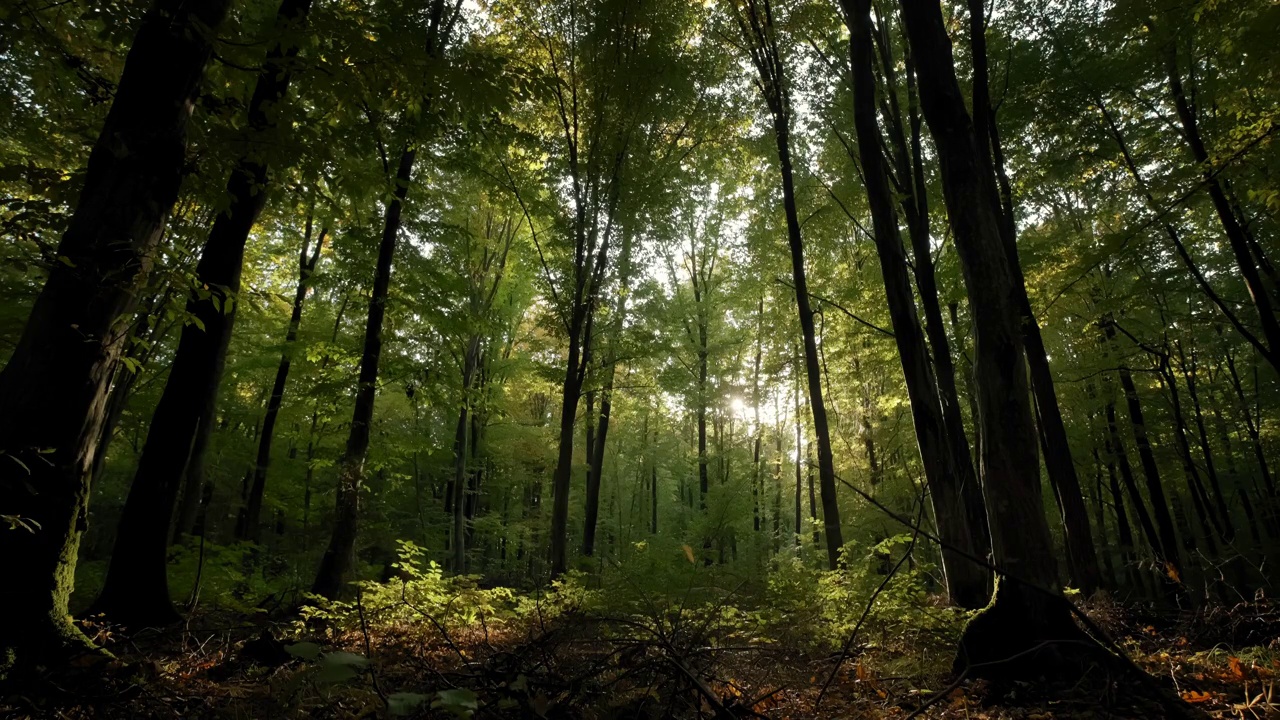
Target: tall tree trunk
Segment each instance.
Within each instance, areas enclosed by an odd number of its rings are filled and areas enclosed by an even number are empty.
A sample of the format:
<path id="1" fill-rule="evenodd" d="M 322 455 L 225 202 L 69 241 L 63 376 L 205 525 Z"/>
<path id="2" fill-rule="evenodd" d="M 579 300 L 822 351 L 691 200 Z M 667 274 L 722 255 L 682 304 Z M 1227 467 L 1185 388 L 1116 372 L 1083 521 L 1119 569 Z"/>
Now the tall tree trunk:
<path id="1" fill-rule="evenodd" d="M 1033 650 L 1042 642 L 1078 637 L 1068 605 L 1060 593 L 1052 540 L 1043 509 L 1030 392 L 1025 371 L 1024 316 L 1019 287 L 1020 275 L 1002 237 L 1000 205 L 989 160 L 984 158 L 955 73 L 951 46 L 939 2 L 903 1 L 900 5 L 917 70 L 923 111 L 937 150 L 946 204 L 973 314 L 976 339 L 975 371 L 982 441 L 981 469 L 990 525 L 994 561 L 1002 572 L 991 605 L 968 624 L 962 638 L 955 666 L 977 673 L 1034 671 L 1035 663 L 1020 658 L 1017 671 L 1008 666 L 1008 658 Z"/>
<path id="2" fill-rule="evenodd" d="M 1166 574 L 1174 577 L 1179 576 L 1183 568 L 1174 524 L 1165 495 L 1163 485 L 1147 433 L 1145 420 L 1140 400 L 1128 366 L 1121 365 L 1117 372 L 1126 400 L 1135 443 L 1144 475 L 1149 498 L 1160 539 L 1158 553 L 1166 565 Z M 1115 327 L 1108 317 L 1103 319 L 1104 329 L 1109 342 L 1115 338 Z"/>
<path id="3" fill-rule="evenodd" d="M 1250 438 L 1251 444 L 1265 490 L 1268 503 L 1275 504 L 1277 493 L 1273 477 L 1270 471 L 1265 451 L 1261 441 L 1260 425 L 1261 417 L 1255 418 L 1254 412 L 1245 395 L 1233 355 L 1229 351 L 1226 356 L 1226 361 L 1229 372 L 1232 388 L 1239 403 L 1239 408 L 1244 418 L 1246 430 Z"/>
<path id="4" fill-rule="evenodd" d="M 166 553 L 180 482 L 186 472 L 202 419 L 208 424 L 213 414 L 234 323 L 246 241 L 267 199 L 270 179 L 267 162 L 257 149 L 274 127 L 273 107 L 284 99 L 291 81 L 292 61 L 298 53 L 296 26 L 304 22 L 312 0 L 283 0 L 276 15 L 276 32 L 292 40 L 276 42 L 268 52 L 248 107 L 248 148 L 238 159 L 227 181 L 226 191 L 232 205 L 214 221 L 196 269 L 197 289 L 185 305 L 192 321 L 183 328 L 165 388 L 153 414 L 146 441 L 118 526 L 115 545 L 103 588 L 92 609 L 116 622 L 132 627 L 175 622 L 179 617 L 172 605 L 168 589 Z"/>
<path id="5" fill-rule="evenodd" d="M 578 401 L 581 394 L 582 378 L 579 371 L 582 352 L 580 348 L 582 319 L 576 314 L 569 328 L 569 344 L 565 378 L 563 385 L 557 459 L 552 481 L 553 502 L 551 530 L 551 575 L 556 578 L 567 570 L 567 533 L 569 501 L 572 473 L 574 430 Z"/>
<path id="6" fill-rule="evenodd" d="M 325 240 L 327 228 L 321 230 L 312 253 L 308 256 L 309 246 L 313 228 L 313 219 L 309 215 L 299 256 L 299 277 L 282 353 L 264 417 L 255 464 L 254 475 L 246 510 L 246 539 L 252 542 L 258 542 L 261 510 L 264 497 L 276 421 L 283 402 L 283 398 L 291 363 L 291 354 L 299 331 L 304 303 L 308 289 L 308 284 L 318 262 Z"/>
<path id="7" fill-rule="evenodd" d="M 763 295 L 761 295 L 757 307 L 757 326 L 752 378 L 753 435 L 753 475 L 752 482 L 753 510 L 753 529 L 757 532 L 761 532 L 763 509 L 761 503 L 762 499 L 763 471 L 761 456 L 763 433 L 760 416 L 760 375 L 762 356 L 763 316 Z"/>
<path id="8" fill-rule="evenodd" d="M 986 518 L 975 526 L 965 504 L 961 486 L 968 481 L 977 487 L 962 428 L 958 436 L 946 428 L 937 382 L 916 308 L 885 158 L 876 109 L 870 0 L 841 0 L 850 33 L 850 49 L 853 84 L 854 121 L 862 173 L 873 220 L 873 236 L 876 246 L 896 343 L 906 383 L 916 435 L 941 540 L 944 574 L 951 601 L 965 608 L 981 608 L 990 597 L 990 573 L 983 566 L 968 558 L 985 556 Z M 940 325 L 940 310 L 936 306 L 936 291 L 931 271 L 925 281 L 932 291 Z"/>
<path id="9" fill-rule="evenodd" d="M 822 376 L 816 341 L 814 317 L 807 285 L 803 241 L 795 194 L 790 142 L 791 108 L 789 85 L 779 50 L 769 0 L 743 0 L 745 6 L 740 10 L 735 7 L 735 17 L 751 51 L 752 58 L 760 77 L 760 86 L 773 121 L 792 269 L 792 277 L 804 347 L 804 359 L 819 467 L 819 477 L 829 569 L 836 569 L 843 542 L 829 425 L 822 390 Z"/>
<path id="10" fill-rule="evenodd" d="M 1192 417 L 1197 430 L 1197 438 L 1205 466 L 1205 471 L 1213 497 L 1214 507 L 1218 516 L 1218 526 L 1222 529 L 1224 541 L 1229 542 L 1234 538 L 1235 531 L 1231 518 L 1228 505 L 1222 489 L 1206 427 L 1198 389 L 1194 348 L 1190 364 L 1180 341 L 1175 341 L 1175 345 L 1186 384 L 1188 395 L 1192 404 Z"/>
<path id="11" fill-rule="evenodd" d="M 466 520 L 468 475 L 467 470 L 468 445 L 472 387 L 476 372 L 480 343 L 480 336 L 472 336 L 468 341 L 463 360 L 461 396 L 454 445 L 455 460 L 450 507 L 452 514 L 451 552 L 452 556 L 452 569 L 455 574 L 465 573 L 466 553 Z"/>
<path id="12" fill-rule="evenodd" d="M 795 376 L 794 390 L 795 426 L 795 444 L 793 453 L 794 463 L 794 541 L 797 548 L 801 546 L 802 526 L 802 473 L 803 465 L 801 451 L 802 443 L 802 409 L 800 397 L 800 382 L 798 372 Z"/>
<path id="13" fill-rule="evenodd" d="M 624 230 L 620 252 L 618 278 L 620 286 L 610 335 L 608 356 L 604 358 L 603 370 L 605 378 L 600 394 L 601 400 L 594 445 L 588 447 L 590 467 L 586 495 L 586 517 L 584 525 L 583 554 L 587 556 L 593 555 L 599 506 L 600 484 L 602 480 L 606 443 L 610 426 L 614 383 L 618 359 L 616 350 L 624 326 L 629 292 L 632 234 Z"/>
<path id="14" fill-rule="evenodd" d="M 658 533 L 658 481 L 657 462 L 658 440 L 658 429 L 657 424 L 655 421 L 654 433 L 649 460 L 650 470 L 651 516 L 650 532 L 655 535 Z"/>
<path id="15" fill-rule="evenodd" d="M 408 147 L 400 155 L 390 201 L 387 206 L 368 310 L 354 408 L 345 450 L 340 461 L 333 530 L 312 586 L 312 593 L 334 600 L 341 592 L 354 559 L 355 544 L 358 531 L 360 494 L 364 483 L 364 465 L 370 444 L 371 428 L 383 342 L 383 328 L 392 267 L 401 223 L 401 214 L 410 183 L 417 149 Z"/>
<path id="16" fill-rule="evenodd" d="M 194 108 L 215 33 L 231 4 L 226 0 L 158 0 L 146 15 L 131 48 L 107 118 L 91 152 L 79 200 L 56 254 L 66 262 L 53 263 L 21 336 L 0 377 L 0 456 L 0 513 L 25 525 L 7 534 L 0 603 L 19 620 L 5 623 L 0 635 L 0 665 L 22 671 L 59 662 L 69 652 L 92 646 L 70 621 L 68 609 L 80 539 L 87 525 L 91 475 L 96 457 L 110 379 L 127 338 L 126 328 L 178 191 L 184 169 L 187 124 Z"/>
<path id="17" fill-rule="evenodd" d="M 1116 465 L 1117 454 L 1113 452 L 1112 445 L 1113 436 L 1109 430 L 1103 445 L 1107 455 L 1107 469 L 1108 485 L 1119 538 L 1122 559 L 1126 581 L 1132 588 L 1141 590 L 1142 586 L 1137 573 L 1137 562 L 1133 534 L 1125 509 L 1124 498 L 1117 478 Z M 1104 504 L 1099 496 L 1099 505 Z M 1133 483 L 1130 475 L 1129 483 Z"/>
<path id="18" fill-rule="evenodd" d="M 1159 375 L 1169 393 L 1173 418 L 1175 444 L 1193 501 L 1193 506 L 1204 530 L 1206 542 L 1211 547 L 1211 554 L 1217 555 L 1214 535 L 1226 540 L 1224 528 L 1218 524 L 1218 518 L 1210 515 L 1210 501 L 1191 451 L 1180 393 L 1169 359 L 1167 348 L 1158 356 L 1159 366 Z"/>
<path id="19" fill-rule="evenodd" d="M 1177 42 L 1175 37 L 1168 40 L 1166 51 L 1166 73 L 1170 92 L 1182 130 L 1181 135 L 1201 172 L 1204 182 L 1233 254 L 1239 271 L 1259 316 L 1260 326 L 1267 345 L 1264 358 L 1280 371 L 1280 322 L 1277 317 L 1274 299 L 1263 284 L 1256 260 L 1251 251 L 1247 230 L 1235 213 L 1210 158 L 1208 150 L 1200 132 L 1197 115 L 1198 109 L 1193 106 L 1183 87 L 1177 54 Z"/>
<path id="20" fill-rule="evenodd" d="M 976 556 L 984 559 L 990 552 L 990 537 L 982 489 L 974 465 L 960 407 L 953 360 L 938 297 L 939 292 L 931 250 L 931 224 L 922 145 L 922 119 L 919 112 L 914 63 L 907 45 L 904 53 L 908 107 L 906 123 L 902 119 L 896 93 L 888 91 L 889 116 L 895 119 L 888 124 L 900 184 L 907 189 L 900 202 L 907 225 L 912 255 L 911 266 L 924 315 L 923 327 L 928 342 L 947 441 L 955 464 L 955 483 L 959 489 Z M 881 65 L 888 87 L 897 87 L 896 72 L 889 48 L 889 30 L 887 23 L 880 29 L 879 42 L 883 56 Z M 982 569 L 989 583 L 983 594 L 990 596 L 989 573 Z M 954 302 L 951 307 L 953 330 L 956 323 Z M 910 145 L 902 129 L 905 123 L 909 129 Z M 971 410 L 974 398 L 970 392 Z"/>
<path id="21" fill-rule="evenodd" d="M 1021 318 L 1038 430 L 1045 450 L 1044 465 L 1056 495 L 1066 538 L 1067 558 L 1073 584 L 1088 597 L 1098 588 L 1100 573 L 1086 506 L 1070 448 L 1042 335 L 1028 296 L 1018 255 L 1011 185 L 1006 172 L 1001 141 L 989 92 L 986 45 L 986 22 L 983 0 L 967 0 L 969 11 L 969 26 L 973 60 L 973 101 L 975 134 L 980 155 L 979 163 L 994 172 L 999 184 L 1001 237 L 1014 279 L 1015 298 Z"/>
<path id="22" fill-rule="evenodd" d="M 1109 588 L 1116 588 L 1119 584 L 1118 579 L 1115 573 L 1105 519 L 1102 488 L 1103 484 L 1103 470 L 1100 455 L 1096 446 L 1091 450 L 1094 461 L 1095 478 L 1094 491 L 1094 519 L 1097 545 L 1102 548 L 1101 558 L 1104 571 L 1104 581 Z"/>
<path id="23" fill-rule="evenodd" d="M 1115 407 L 1109 400 L 1105 409 L 1108 428 L 1108 436 L 1107 449 L 1110 456 L 1109 467 L 1118 466 L 1122 478 L 1136 517 L 1147 541 L 1156 557 L 1163 559 L 1164 554 L 1162 541 L 1150 517 L 1133 475 L 1132 467 L 1118 430 Z M 1123 511 L 1122 500 L 1115 499 L 1117 516 Z M 1113 495 L 1118 494 L 1113 487 Z"/>

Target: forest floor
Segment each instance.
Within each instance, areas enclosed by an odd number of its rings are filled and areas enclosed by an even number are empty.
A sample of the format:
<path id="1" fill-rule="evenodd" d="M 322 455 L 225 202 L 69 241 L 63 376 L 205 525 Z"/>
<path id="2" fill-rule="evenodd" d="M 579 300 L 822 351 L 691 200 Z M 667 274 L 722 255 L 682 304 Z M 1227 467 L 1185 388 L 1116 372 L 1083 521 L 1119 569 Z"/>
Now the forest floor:
<path id="1" fill-rule="evenodd" d="M 1163 717 L 1167 714 L 1131 681 L 1111 681 L 1098 671 L 1070 683 L 1016 683 L 998 688 L 981 681 L 954 683 L 945 675 L 951 650 L 941 635 L 915 634 L 910 642 L 853 642 L 847 652 L 818 652 L 786 637 L 749 637 L 728 631 L 711 616 L 669 616 L 657 621 L 571 609 L 530 614 L 520 621 L 487 621 L 483 612 L 462 626 L 426 614 L 409 622 L 356 607 L 348 627 L 322 620 L 274 622 L 265 617 L 221 612 L 196 613 L 183 628 L 129 635 L 89 621 L 85 629 L 118 657 L 89 664 L 83 669 L 96 679 L 91 690 L 0 698 L 0 716 L 80 718 L 668 718 L 1074 718 Z M 1205 716 L 1225 718 L 1280 717 L 1280 608 L 1262 600 L 1177 614 L 1140 611 L 1103 601 L 1085 608 L 1139 666 Z"/>

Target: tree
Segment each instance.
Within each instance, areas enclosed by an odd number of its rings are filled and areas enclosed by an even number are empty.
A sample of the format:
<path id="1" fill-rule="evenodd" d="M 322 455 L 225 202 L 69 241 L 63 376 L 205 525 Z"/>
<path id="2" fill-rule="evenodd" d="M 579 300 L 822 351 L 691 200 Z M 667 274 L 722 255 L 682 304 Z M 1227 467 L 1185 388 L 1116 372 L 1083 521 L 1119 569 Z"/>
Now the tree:
<path id="1" fill-rule="evenodd" d="M 963 482 L 971 473 L 966 444 L 962 458 L 948 438 L 934 372 L 916 311 L 907 262 L 889 180 L 877 116 L 870 0 L 847 0 L 842 4 L 851 33 L 849 41 L 853 74 L 854 115 L 862 172 L 872 213 L 873 229 L 898 351 L 903 367 L 915 428 L 943 547 L 943 566 L 951 601 L 965 608 L 981 608 L 989 597 L 988 570 L 973 560 L 984 556 L 985 525 L 972 526 L 965 506 Z"/>
<path id="2" fill-rule="evenodd" d="M 278 40 L 268 52 L 248 106 L 248 149 L 238 160 L 228 178 L 226 191 L 232 205 L 217 216 L 204 247 L 186 309 L 191 321 L 184 326 L 170 373 L 150 426 L 147 441 L 117 529 L 116 548 L 106 581 L 93 609 L 131 627 L 173 623 L 180 619 L 170 600 L 165 557 L 180 480 L 188 470 L 190 457 L 199 435 L 209 432 L 235 316 L 245 245 L 268 196 L 269 167 L 260 150 L 268 133 L 274 126 L 275 107 L 287 93 L 299 44 L 294 34 L 305 23 L 311 0 L 284 0 L 276 15 L 276 32 L 289 39 Z"/>
<path id="3" fill-rule="evenodd" d="M 416 140 L 408 140 L 399 156 L 394 175 L 389 178 L 390 192 L 387 201 L 366 321 L 355 400 L 346 447 L 341 460 L 333 531 L 312 585 L 312 593 L 331 599 L 338 596 L 351 566 L 358 532 L 360 497 L 364 484 L 364 465 L 369 448 L 379 369 L 383 346 L 383 327 L 389 293 L 392 265 L 395 256 L 402 215 L 418 151 Z M 431 0 L 427 14 L 425 48 L 425 56 L 432 65 L 442 60 L 461 11 L 461 1 L 451 6 L 444 0 Z M 381 152 L 384 172 L 391 173 L 385 152 Z M 429 93 L 422 101 L 429 105 L 433 97 Z"/>
<path id="4" fill-rule="evenodd" d="M 22 621 L 7 624 L 0 638 L 8 662 L 26 669 L 90 645 L 68 617 L 79 540 L 86 527 L 91 474 L 97 451 L 109 380 L 125 344 L 127 323 L 182 180 L 187 128 L 216 31 L 230 4 L 221 0 L 183 2 L 160 0 L 148 11 L 131 48 L 106 121 L 92 151 L 76 211 L 56 250 L 62 264 L 53 267 L 34 305 L 22 336 L 0 375 L 0 403 L 5 409 L 0 429 L 5 445 L 0 481 L 0 508 L 20 527 L 9 535 L 5 550 L 7 583 L 0 598 Z"/>
<path id="5" fill-rule="evenodd" d="M 826 409 L 822 394 L 822 378 L 815 333 L 814 313 L 811 304 L 804 260 L 804 243 L 796 203 L 791 153 L 791 103 L 785 66 L 780 55 L 777 29 L 770 0 L 747 0 L 741 3 L 735 2 L 731 10 L 757 75 L 756 86 L 770 114 L 777 151 L 792 268 L 792 280 L 803 339 L 805 371 L 818 455 L 819 479 L 829 569 L 835 569 L 838 565 L 843 539 L 835 482 L 834 462 Z"/>
<path id="6" fill-rule="evenodd" d="M 982 441 L 982 478 L 990 521 L 993 559 L 1000 572 L 991 605 L 967 625 L 957 656 L 956 668 L 985 673 L 1043 642 L 1073 638 L 1079 635 L 1059 588 L 1052 542 L 1043 512 L 1030 393 L 1025 372 L 1026 353 L 1023 341 L 1022 306 L 1015 284 L 1019 282 L 1002 239 L 1000 205 L 991 166 L 981 155 L 981 147 L 957 80 L 951 46 L 938 2 L 903 2 L 901 9 L 918 74 L 922 109 L 938 152 L 945 200 L 968 293 L 976 337 L 975 374 Z"/>

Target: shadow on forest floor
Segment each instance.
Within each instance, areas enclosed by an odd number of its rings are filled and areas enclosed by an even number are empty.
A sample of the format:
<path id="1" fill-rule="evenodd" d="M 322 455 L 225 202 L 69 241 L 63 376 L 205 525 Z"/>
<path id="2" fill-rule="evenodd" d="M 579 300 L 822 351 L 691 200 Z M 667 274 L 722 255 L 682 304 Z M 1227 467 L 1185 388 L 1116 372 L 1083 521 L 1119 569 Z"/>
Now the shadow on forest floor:
<path id="1" fill-rule="evenodd" d="M 355 603 L 341 606 L 356 615 L 318 614 L 305 621 L 280 622 L 221 613 L 196 614 L 184 627 L 130 634 L 91 622 L 85 625 L 120 658 L 83 669 L 96 687 L 79 693 L 55 692 L 45 701 L 13 696 L 0 703 L 0 716 L 83 718 L 664 718 L 1068 718 L 1161 717 L 1160 709 L 1125 684 L 1094 673 L 1069 684 L 1045 682 L 996 687 L 980 681 L 952 686 L 941 670 L 950 663 L 950 649 L 939 635 L 917 636 L 913 643 L 855 643 L 847 655 L 818 651 L 786 638 L 743 632 L 741 623 L 723 621 L 724 609 L 708 614 L 611 615 L 567 607 L 526 613 L 520 620 L 487 618 L 483 611 L 461 624 L 453 607 L 432 615 L 414 606 L 417 616 L 393 615 Z M 1176 689 L 1184 700 L 1212 717 L 1280 718 L 1280 610 L 1263 601 L 1176 615 L 1126 609 L 1098 600 L 1087 609 L 1095 621 L 1113 635 L 1140 666 Z"/>

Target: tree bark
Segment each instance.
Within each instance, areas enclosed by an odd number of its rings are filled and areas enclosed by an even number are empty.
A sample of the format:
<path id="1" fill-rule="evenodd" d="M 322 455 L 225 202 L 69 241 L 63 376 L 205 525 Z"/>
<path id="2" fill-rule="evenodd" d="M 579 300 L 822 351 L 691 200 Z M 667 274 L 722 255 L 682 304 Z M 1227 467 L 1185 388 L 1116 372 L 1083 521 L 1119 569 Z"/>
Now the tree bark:
<path id="1" fill-rule="evenodd" d="M 158 0 L 146 15 L 131 48 L 108 116 L 91 152 L 81 193 L 69 226 L 58 245 L 58 258 L 35 302 L 23 332 L 0 377 L 0 443 L 0 513 L 26 524 L 6 537 L 0 602 L 18 621 L 8 622 L 0 632 L 0 666 L 11 665 L 18 671 L 59 663 L 69 653 L 93 647 L 70 621 L 68 607 L 80 538 L 87 524 L 91 473 L 97 454 L 109 381 L 124 346 L 128 318 L 132 313 L 184 173 L 186 133 L 215 34 L 231 4 L 225 0 Z"/>
<path id="2" fill-rule="evenodd" d="M 990 525 L 994 563 L 1002 570 L 990 606 L 969 623 L 961 639 L 955 667 L 979 675 L 1036 673 L 1037 663 L 1022 657 L 1015 668 L 1007 660 L 1058 639 L 1079 639 L 1067 603 L 1060 593 L 1053 545 L 1043 508 L 1024 344 L 1023 307 L 1017 285 L 1021 279 L 1002 237 L 1000 205 L 989 161 L 984 158 L 955 73 L 951 44 L 938 2 L 903 1 L 900 5 L 917 70 L 923 112 L 937 150 L 948 213 L 970 301 L 976 337 L 975 371 L 982 441 L 981 470 Z"/>
<path id="3" fill-rule="evenodd" d="M 311 277 L 318 262 L 328 229 L 322 229 L 310 257 L 308 251 L 314 222 L 309 215 L 299 256 L 299 277 L 281 357 L 265 413 L 257 451 L 253 480 L 246 508 L 246 539 L 256 543 L 259 539 L 259 523 L 270 461 L 276 421 L 282 405 L 284 393 L 291 366 L 291 353 L 300 327 L 303 308 Z"/>
<path id="4" fill-rule="evenodd" d="M 383 343 L 383 328 L 392 267 L 401 223 L 401 214 L 411 179 L 417 149 L 407 148 L 400 155 L 391 199 L 387 206 L 366 322 L 354 408 L 345 450 L 340 462 L 333 531 L 310 591 L 330 600 L 339 596 L 352 564 L 358 528 L 360 495 L 364 481 L 364 464 L 369 448 L 379 366 Z"/>
<path id="5" fill-rule="evenodd" d="M 968 558 L 984 556 L 985 513 L 981 524 L 974 527 L 961 490 L 966 481 L 976 486 L 962 428 L 958 435 L 946 428 L 938 386 L 916 308 L 885 158 L 881 149 L 882 137 L 876 114 L 876 86 L 873 68 L 870 0 L 841 0 L 850 33 L 850 53 L 853 78 L 854 121 L 863 179 L 872 216 L 873 232 L 896 343 L 907 388 L 918 447 L 922 459 L 940 537 L 942 541 L 943 570 L 951 602 L 970 609 L 982 607 L 990 597 L 990 573 L 983 566 Z M 936 286 L 929 271 L 925 284 L 932 290 L 940 324 L 940 310 L 936 306 Z"/>
<path id="6" fill-rule="evenodd" d="M 600 394 L 601 400 L 594 445 L 589 448 L 591 468 L 587 490 L 583 545 L 583 555 L 593 556 L 599 505 L 600 485 L 602 478 L 607 437 L 610 428 L 614 382 L 618 357 L 617 347 L 624 327 L 630 287 L 632 237 L 631 232 L 624 231 L 620 250 L 618 275 L 619 289 L 609 340 L 610 344 L 608 354 L 603 363 L 604 381 Z"/>
<path id="7" fill-rule="evenodd" d="M 1175 528 L 1159 472 L 1147 433 L 1141 402 L 1128 367 L 1121 365 L 1117 372 L 1125 396 L 1134 437 L 1160 539 L 1158 551 L 1162 560 L 1166 563 L 1165 573 L 1180 577 L 1183 568 Z M 1103 324 L 1108 342 L 1113 341 L 1115 336 L 1114 323 L 1105 317 Z"/>
<path id="8" fill-rule="evenodd" d="M 215 219 L 196 269 L 196 288 L 185 305 L 191 321 L 184 326 L 164 390 L 154 412 L 134 479 L 118 524 L 116 541 L 104 586 L 92 609 L 115 622 L 136 628 L 148 624 L 167 624 L 180 619 L 169 597 L 166 553 L 180 481 L 187 469 L 202 421 L 211 422 L 234 323 L 245 247 L 250 232 L 266 202 L 270 180 L 268 164 L 256 149 L 273 127 L 272 107 L 284 99 L 291 80 L 291 62 L 298 52 L 296 41 L 279 41 L 270 47 L 247 108 L 250 149 L 240 156 L 227 181 L 226 192 L 231 200 L 230 208 Z M 276 13 L 276 31 L 287 37 L 306 17 L 312 0 L 284 0 Z"/>
<path id="9" fill-rule="evenodd" d="M 735 15 L 759 75 L 761 90 L 772 117 L 778 159 L 792 268 L 792 277 L 804 347 L 804 359 L 819 467 L 819 477 L 829 569 L 836 569 L 843 543 L 829 426 L 823 394 L 821 370 L 816 341 L 814 317 L 808 290 L 804 256 L 804 246 L 796 202 L 790 143 L 791 106 L 787 79 L 779 51 L 769 0 L 744 0 L 744 8 L 735 10 Z"/>

